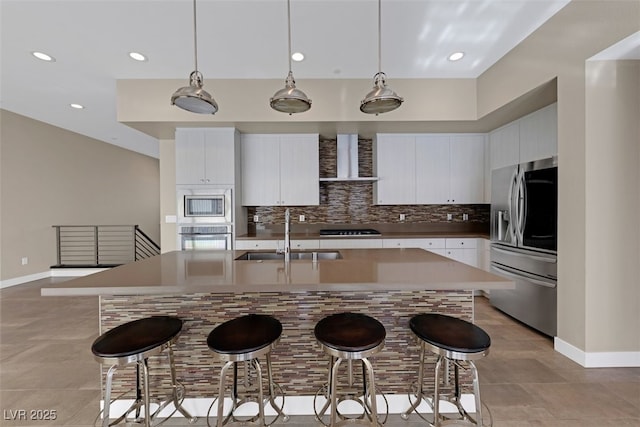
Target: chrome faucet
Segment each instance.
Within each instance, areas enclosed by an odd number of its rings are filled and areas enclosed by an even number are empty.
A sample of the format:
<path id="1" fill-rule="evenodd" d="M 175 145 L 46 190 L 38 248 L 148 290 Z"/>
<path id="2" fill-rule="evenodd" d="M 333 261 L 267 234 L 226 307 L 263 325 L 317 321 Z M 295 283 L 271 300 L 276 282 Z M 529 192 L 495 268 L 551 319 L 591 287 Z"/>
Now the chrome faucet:
<path id="1" fill-rule="evenodd" d="M 285 225 L 284 250 L 285 263 L 290 261 L 290 250 L 291 252 L 290 243 L 290 233 L 291 219 L 291 215 L 288 207 L 285 212 Z"/>

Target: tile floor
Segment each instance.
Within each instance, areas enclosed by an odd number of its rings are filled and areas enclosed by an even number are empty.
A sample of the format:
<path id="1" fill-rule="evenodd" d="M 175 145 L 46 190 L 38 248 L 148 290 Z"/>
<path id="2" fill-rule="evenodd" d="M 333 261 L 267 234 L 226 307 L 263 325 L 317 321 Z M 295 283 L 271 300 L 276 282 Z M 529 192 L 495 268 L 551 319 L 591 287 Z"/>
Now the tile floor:
<path id="1" fill-rule="evenodd" d="M 98 332 L 98 302 L 96 297 L 40 297 L 40 287 L 63 279 L 51 278 L 0 290 L 0 426 L 90 426 L 94 421 L 100 397 L 98 364 L 92 358 L 90 347 Z M 492 308 L 485 298 L 478 296 L 476 304 L 476 322 L 492 336 L 491 354 L 478 362 L 483 400 L 492 412 L 495 427 L 573 427 L 640 426 L 640 368 L 585 369 L 554 351 L 552 340 L 525 327 Z M 416 427 L 423 424 L 414 416 L 405 422 L 397 415 L 391 415 L 386 425 L 392 427 Z M 56 420 L 30 420 L 30 410 L 56 410 Z M 286 426 L 297 427 L 317 425 L 311 417 L 292 417 Z M 177 419 L 163 425 L 186 425 L 186 421 Z M 22 419 L 22 410 L 26 411 L 27 420 Z M 201 418 L 196 425 L 207 425 Z"/>

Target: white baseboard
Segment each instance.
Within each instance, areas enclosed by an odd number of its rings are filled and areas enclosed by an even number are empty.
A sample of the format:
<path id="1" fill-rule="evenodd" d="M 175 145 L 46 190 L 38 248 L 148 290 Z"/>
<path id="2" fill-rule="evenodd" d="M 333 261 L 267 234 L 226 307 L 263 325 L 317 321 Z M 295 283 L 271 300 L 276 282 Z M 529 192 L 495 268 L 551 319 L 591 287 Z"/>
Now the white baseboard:
<path id="1" fill-rule="evenodd" d="M 554 340 L 554 349 L 565 356 L 586 368 L 622 367 L 640 367 L 640 352 L 586 352 L 556 337 Z"/>
<path id="2" fill-rule="evenodd" d="M 315 416 L 313 396 L 286 396 L 283 412 L 290 416 Z M 213 398 L 186 398 L 182 405 L 192 416 L 205 417 L 213 401 Z M 401 414 L 410 407 L 407 393 L 400 395 L 385 395 L 387 400 L 390 414 Z M 125 412 L 132 404 L 134 400 L 119 400 L 111 404 L 110 411 L 110 418 L 115 418 Z M 345 401 L 339 404 L 341 414 L 358 414 L 363 411 L 357 403 Z M 475 401 L 472 394 L 463 394 L 461 400 L 465 409 L 471 413 L 475 412 Z M 247 416 L 257 411 L 255 404 L 249 404 L 238 409 L 237 416 Z M 441 402 L 439 410 L 443 413 L 456 411 L 455 405 L 445 402 Z M 420 413 L 432 413 L 430 406 L 423 401 L 417 408 Z M 169 416 L 173 411 L 174 406 L 170 404 L 159 414 L 160 418 Z M 265 408 L 265 416 L 274 416 L 276 413 L 268 404 Z M 383 398 L 378 396 L 377 403 L 379 410 L 383 411 L 385 407 Z M 230 399 L 225 399 L 225 413 L 229 410 L 231 403 Z M 174 417 L 184 417 L 181 413 L 177 412 Z M 275 403 L 280 404 L 282 398 L 277 398 Z M 322 405 L 325 401 L 321 399 L 317 402 Z M 212 413 L 216 413 L 216 407 L 213 407 Z M 104 403 L 101 402 L 101 409 Z"/>
<path id="3" fill-rule="evenodd" d="M 39 280 L 51 277 L 77 277 L 84 276 L 106 270 L 109 270 L 106 268 L 62 268 L 58 269 L 53 269 L 43 272 L 0 281 L 0 289 L 6 288 L 37 280 Z"/>

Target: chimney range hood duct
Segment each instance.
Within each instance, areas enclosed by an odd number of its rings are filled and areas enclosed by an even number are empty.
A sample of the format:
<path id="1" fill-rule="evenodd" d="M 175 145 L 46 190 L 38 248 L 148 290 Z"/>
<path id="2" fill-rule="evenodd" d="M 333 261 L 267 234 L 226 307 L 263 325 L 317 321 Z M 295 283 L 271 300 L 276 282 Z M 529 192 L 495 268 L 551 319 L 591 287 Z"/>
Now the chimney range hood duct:
<path id="1" fill-rule="evenodd" d="M 337 170 L 336 177 L 328 178 L 320 178 L 320 181 L 328 182 L 337 181 L 378 181 L 377 177 L 359 177 L 358 146 L 358 134 L 337 134 L 337 145 L 336 160 Z"/>
<path id="2" fill-rule="evenodd" d="M 358 178 L 359 171 L 358 168 L 358 134 L 337 134 L 337 178 L 341 179 Z"/>

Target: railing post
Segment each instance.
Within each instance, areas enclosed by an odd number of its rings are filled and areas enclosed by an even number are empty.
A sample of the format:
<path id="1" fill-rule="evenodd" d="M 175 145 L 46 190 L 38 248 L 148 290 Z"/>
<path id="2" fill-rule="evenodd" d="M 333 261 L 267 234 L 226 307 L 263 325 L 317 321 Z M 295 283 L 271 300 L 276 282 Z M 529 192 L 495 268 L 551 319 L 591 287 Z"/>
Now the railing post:
<path id="1" fill-rule="evenodd" d="M 138 232 L 138 225 L 134 225 L 133 228 L 133 242 L 134 240 L 133 249 L 133 258 L 134 262 L 138 260 L 137 253 L 138 255 L 138 246 L 137 248 L 138 242 L 138 238 L 137 240 Z"/>
<path id="2" fill-rule="evenodd" d="M 61 265 L 62 258 L 61 257 L 61 239 L 60 226 L 54 226 L 56 230 L 57 254 L 57 265 Z"/>
<path id="3" fill-rule="evenodd" d="M 98 227 L 100 226 L 94 226 L 94 235 L 95 255 L 95 264 L 98 265 L 100 264 L 99 259 L 99 240 Z"/>

